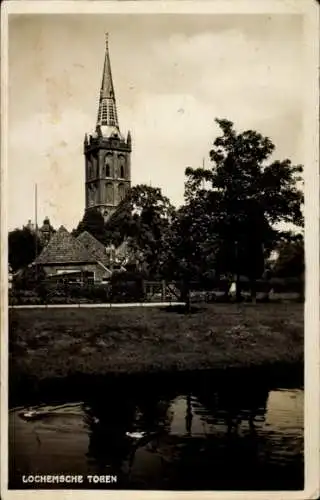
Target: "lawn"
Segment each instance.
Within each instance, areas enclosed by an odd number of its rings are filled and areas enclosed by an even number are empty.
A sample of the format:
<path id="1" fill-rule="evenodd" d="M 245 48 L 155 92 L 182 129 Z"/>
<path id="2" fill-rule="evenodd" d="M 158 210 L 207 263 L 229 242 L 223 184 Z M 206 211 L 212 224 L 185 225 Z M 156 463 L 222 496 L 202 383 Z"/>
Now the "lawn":
<path id="1" fill-rule="evenodd" d="M 212 368 L 251 367 L 265 366 L 277 363 L 303 363 L 303 304 L 293 303 L 273 304 L 223 304 L 207 305 L 188 315 L 159 308 L 80 309 L 11 309 L 9 315 L 10 379 L 18 380 L 28 376 L 42 381 L 47 378 L 66 377 L 75 374 L 137 373 L 147 371 L 192 370 Z"/>

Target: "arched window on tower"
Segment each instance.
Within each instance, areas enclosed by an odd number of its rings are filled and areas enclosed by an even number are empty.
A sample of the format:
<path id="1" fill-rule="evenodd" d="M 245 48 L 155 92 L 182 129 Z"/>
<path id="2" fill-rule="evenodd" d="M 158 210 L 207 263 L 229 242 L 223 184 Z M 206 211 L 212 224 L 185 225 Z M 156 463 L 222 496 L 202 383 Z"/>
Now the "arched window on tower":
<path id="1" fill-rule="evenodd" d="M 106 203 L 109 204 L 113 205 L 114 204 L 113 195 L 113 187 L 112 183 L 106 183 Z"/>
<path id="2" fill-rule="evenodd" d="M 111 169 L 113 162 L 113 158 L 112 160 L 113 154 L 110 152 L 108 152 L 105 157 L 105 176 L 108 177 L 112 177 L 112 167 Z"/>
<path id="3" fill-rule="evenodd" d="M 92 176 L 90 177 L 94 178 L 98 177 L 98 163 L 97 158 L 98 157 L 94 156 L 92 158 L 92 172 L 91 170 Z"/>
<path id="4" fill-rule="evenodd" d="M 92 177 L 92 163 L 91 159 L 88 159 L 88 164 L 87 162 L 88 168 L 87 166 L 88 170 L 88 179 L 91 179 Z"/>
<path id="5" fill-rule="evenodd" d="M 125 196 L 125 188 L 124 184 L 119 184 L 118 189 L 118 194 L 119 202 L 123 200 Z"/>
<path id="6" fill-rule="evenodd" d="M 93 185 L 89 185 L 88 195 L 89 201 L 89 206 L 92 207 L 94 206 L 95 202 L 95 189 Z"/>
<path id="7" fill-rule="evenodd" d="M 118 162 L 119 167 L 118 174 L 119 172 L 119 177 L 123 179 L 125 178 L 125 167 L 126 159 L 125 157 L 122 153 L 118 155 Z"/>

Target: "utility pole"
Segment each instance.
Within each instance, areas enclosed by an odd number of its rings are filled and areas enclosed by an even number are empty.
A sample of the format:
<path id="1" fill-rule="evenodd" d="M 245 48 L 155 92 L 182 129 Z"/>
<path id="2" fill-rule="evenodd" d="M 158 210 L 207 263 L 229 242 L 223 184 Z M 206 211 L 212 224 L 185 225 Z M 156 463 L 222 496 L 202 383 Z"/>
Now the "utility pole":
<path id="1" fill-rule="evenodd" d="M 36 261 L 38 254 L 38 229 L 37 216 L 38 208 L 37 189 L 37 184 L 35 184 L 35 266 L 36 280 L 37 282 L 38 274 L 37 261 Z"/>

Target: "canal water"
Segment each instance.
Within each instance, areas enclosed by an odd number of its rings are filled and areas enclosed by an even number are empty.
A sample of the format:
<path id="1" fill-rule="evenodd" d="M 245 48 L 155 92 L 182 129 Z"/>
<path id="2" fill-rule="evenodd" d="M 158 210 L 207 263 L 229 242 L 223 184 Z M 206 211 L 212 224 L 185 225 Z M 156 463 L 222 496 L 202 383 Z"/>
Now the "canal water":
<path id="1" fill-rule="evenodd" d="M 195 374 L 170 374 L 158 376 L 118 377 L 84 380 L 76 385 L 52 383 L 35 396 L 32 406 L 24 405 L 10 409 L 9 419 L 9 487 L 13 489 L 30 488 L 65 488 L 205 490 L 286 490 L 303 489 L 303 415 L 304 401 L 303 384 L 299 378 L 286 373 L 281 378 L 271 374 L 241 370 Z M 83 476 L 82 484 L 69 484 L 33 483 L 35 475 L 68 475 Z M 89 476 L 114 479 L 107 483 L 93 483 Z M 25 412 L 35 410 L 37 419 L 26 419 Z"/>

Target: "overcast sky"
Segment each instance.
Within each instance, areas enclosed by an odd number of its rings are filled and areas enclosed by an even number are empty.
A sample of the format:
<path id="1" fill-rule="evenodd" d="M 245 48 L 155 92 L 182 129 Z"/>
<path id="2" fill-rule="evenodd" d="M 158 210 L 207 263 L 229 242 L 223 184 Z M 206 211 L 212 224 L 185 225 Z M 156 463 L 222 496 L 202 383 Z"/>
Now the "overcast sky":
<path id="1" fill-rule="evenodd" d="M 270 137 L 276 145 L 276 158 L 289 158 L 298 163 L 303 162 L 302 146 L 303 88 L 304 67 L 302 17 L 295 15 L 63 15 L 11 15 L 9 26 L 9 148 L 8 169 L 9 191 L 8 228 L 21 226 L 34 217 L 34 183 L 38 183 L 39 223 L 47 214 L 54 226 L 64 225 L 71 230 L 82 217 L 84 209 L 84 169 L 83 140 L 85 132 L 94 131 L 105 49 L 105 32 L 109 31 L 109 46 L 121 133 L 131 130 L 133 142 L 132 165 L 132 182 L 158 185 L 176 206 L 183 202 L 184 171 L 187 166 L 200 167 L 203 157 L 208 165 L 208 151 L 218 131 L 214 122 L 215 117 L 231 119 L 239 131 L 252 128 Z"/>

